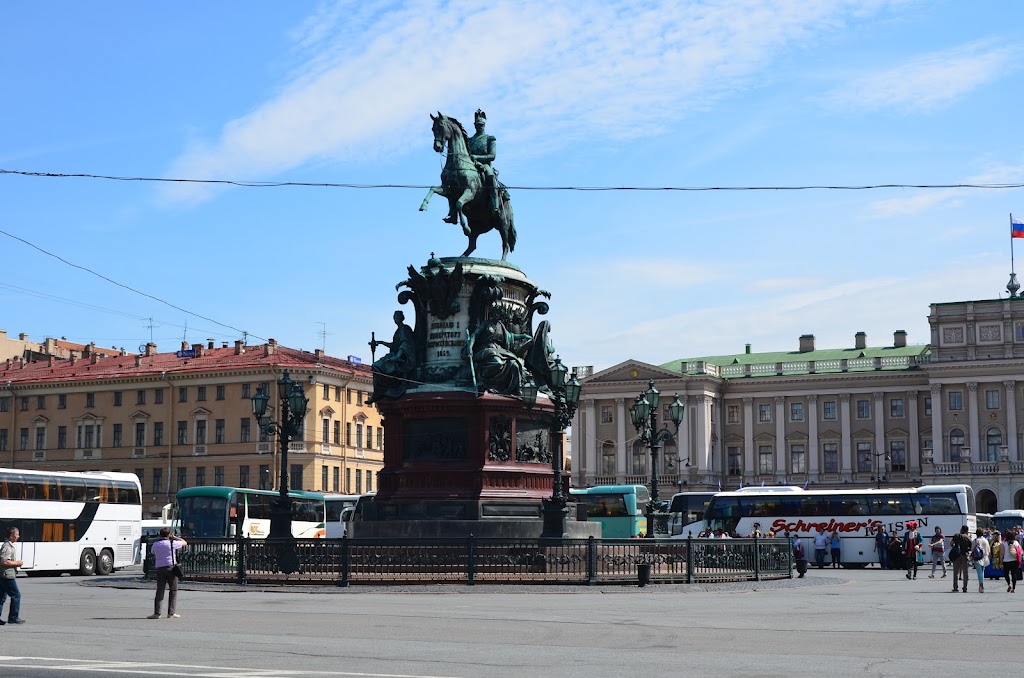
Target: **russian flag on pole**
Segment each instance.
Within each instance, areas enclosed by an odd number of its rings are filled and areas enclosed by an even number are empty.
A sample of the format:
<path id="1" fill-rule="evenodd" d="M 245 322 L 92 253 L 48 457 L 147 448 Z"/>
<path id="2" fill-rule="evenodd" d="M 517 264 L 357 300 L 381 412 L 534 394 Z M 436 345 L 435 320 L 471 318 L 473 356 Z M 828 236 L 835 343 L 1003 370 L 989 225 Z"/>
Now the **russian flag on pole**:
<path id="1" fill-rule="evenodd" d="M 1024 238 L 1024 221 L 1019 217 L 1011 217 L 1011 238 Z"/>

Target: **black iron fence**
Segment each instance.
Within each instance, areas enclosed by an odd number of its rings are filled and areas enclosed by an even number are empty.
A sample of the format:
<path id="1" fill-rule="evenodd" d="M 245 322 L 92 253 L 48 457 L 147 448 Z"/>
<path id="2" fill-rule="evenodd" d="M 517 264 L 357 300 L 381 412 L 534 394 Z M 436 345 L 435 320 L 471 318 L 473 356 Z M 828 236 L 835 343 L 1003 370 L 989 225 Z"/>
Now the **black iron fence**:
<path id="1" fill-rule="evenodd" d="M 190 539 L 188 547 L 179 552 L 179 561 L 189 579 L 212 582 L 347 585 L 397 583 L 513 583 L 594 584 L 637 582 L 691 583 L 775 579 L 792 577 L 792 553 L 787 539 L 649 539 L 511 540 L 468 537 L 459 539 L 324 539 L 283 542 L 248 539 L 220 540 Z M 285 575 L 277 565 L 282 549 L 294 549 L 298 555 L 299 571 Z"/>

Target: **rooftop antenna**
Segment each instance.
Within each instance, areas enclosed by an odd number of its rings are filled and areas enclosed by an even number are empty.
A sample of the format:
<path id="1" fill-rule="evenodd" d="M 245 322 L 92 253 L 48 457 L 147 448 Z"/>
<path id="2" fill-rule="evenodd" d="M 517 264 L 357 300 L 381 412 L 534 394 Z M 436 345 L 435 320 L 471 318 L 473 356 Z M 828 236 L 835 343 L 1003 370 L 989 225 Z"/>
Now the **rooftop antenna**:
<path id="1" fill-rule="evenodd" d="M 182 341 L 184 345 L 187 343 L 187 321 L 186 319 L 184 326 Z"/>
<path id="2" fill-rule="evenodd" d="M 149 329 L 150 337 L 150 343 L 154 343 L 153 330 L 155 326 L 152 317 L 148 317 L 149 324 L 142 327 Z"/>
<path id="3" fill-rule="evenodd" d="M 335 333 L 328 333 L 326 330 L 326 322 L 318 322 L 317 324 L 321 325 L 321 330 L 317 333 L 321 340 L 321 346 L 322 350 L 326 355 L 326 337 L 329 334 L 333 335 Z"/>

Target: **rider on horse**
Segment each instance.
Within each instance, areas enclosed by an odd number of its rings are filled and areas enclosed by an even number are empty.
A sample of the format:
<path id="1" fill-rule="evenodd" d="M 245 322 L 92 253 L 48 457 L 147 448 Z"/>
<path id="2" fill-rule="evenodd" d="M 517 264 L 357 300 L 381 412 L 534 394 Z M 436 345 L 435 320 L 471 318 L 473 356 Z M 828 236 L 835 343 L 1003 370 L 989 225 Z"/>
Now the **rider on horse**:
<path id="1" fill-rule="evenodd" d="M 485 133 L 486 115 L 484 111 L 478 109 L 475 114 L 474 125 L 476 132 L 468 141 L 468 150 L 477 167 L 484 176 L 484 183 L 490 203 L 492 213 L 498 213 L 498 196 L 496 176 L 498 172 L 491 166 L 496 156 L 496 140 L 494 136 Z"/>

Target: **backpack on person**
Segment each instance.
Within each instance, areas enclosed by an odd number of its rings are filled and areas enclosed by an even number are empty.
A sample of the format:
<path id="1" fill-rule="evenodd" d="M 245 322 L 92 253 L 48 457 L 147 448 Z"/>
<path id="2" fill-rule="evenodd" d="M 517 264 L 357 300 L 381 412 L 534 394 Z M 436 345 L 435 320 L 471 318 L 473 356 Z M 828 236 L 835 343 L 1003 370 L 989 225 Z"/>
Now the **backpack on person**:
<path id="1" fill-rule="evenodd" d="M 977 540 L 971 550 L 970 556 L 972 561 L 976 562 L 981 561 L 985 558 L 984 550 L 980 540 Z"/>
<path id="2" fill-rule="evenodd" d="M 959 540 L 955 538 L 951 541 L 951 548 L 949 552 L 949 558 L 950 562 L 958 560 L 962 555 L 961 549 L 960 545 Z"/>

